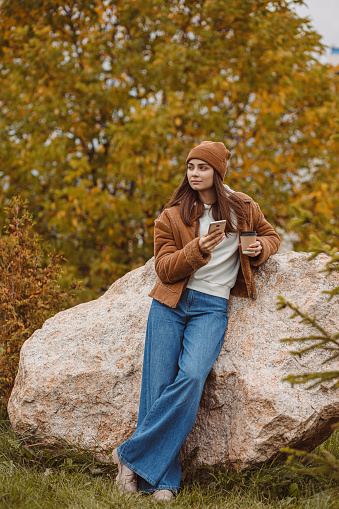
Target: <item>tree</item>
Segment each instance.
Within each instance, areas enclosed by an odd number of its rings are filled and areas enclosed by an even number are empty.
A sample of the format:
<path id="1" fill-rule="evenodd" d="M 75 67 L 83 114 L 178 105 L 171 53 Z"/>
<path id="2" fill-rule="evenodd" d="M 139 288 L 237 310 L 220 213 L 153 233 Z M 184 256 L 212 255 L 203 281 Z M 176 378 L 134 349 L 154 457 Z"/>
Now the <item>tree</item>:
<path id="1" fill-rule="evenodd" d="M 49 250 L 49 246 L 44 244 L 33 228 L 34 224 L 25 204 L 21 197 L 14 197 L 6 208 L 6 221 L 3 233 L 0 237 L 0 407 L 7 404 L 14 382 L 18 367 L 20 350 L 24 341 L 29 338 L 34 331 L 42 326 L 46 319 L 76 302 L 76 295 L 73 290 L 80 287 L 77 283 L 73 283 L 71 288 L 61 289 L 58 283 L 62 270 L 63 257 L 59 254 Z"/>
<path id="2" fill-rule="evenodd" d="M 336 74 L 316 61 L 314 55 L 323 51 L 319 35 L 312 31 L 308 20 L 299 18 L 292 7 L 303 0 L 271 0 L 145 0 L 141 2 L 130 0 L 80 2 L 47 0 L 3 0 L 0 5 L 0 84 L 1 88 L 0 141 L 0 199 L 3 203 L 18 192 L 28 199 L 40 233 L 69 259 L 67 279 L 75 275 L 83 280 L 90 298 L 105 290 L 115 279 L 153 255 L 153 221 L 183 177 L 185 156 L 193 146 L 204 139 L 223 140 L 232 153 L 227 181 L 230 186 L 255 196 L 269 220 L 284 229 L 290 216 L 290 203 L 298 203 L 305 186 L 319 185 L 325 176 L 317 174 L 313 180 L 315 161 L 321 161 L 321 168 L 333 168 L 335 157 L 329 135 L 334 125 Z"/>
<path id="3" fill-rule="evenodd" d="M 321 349 L 326 355 L 324 360 L 324 364 L 334 361 L 339 358 L 339 331 L 332 333 L 329 332 L 320 325 L 315 317 L 303 312 L 299 307 L 288 301 L 283 296 L 278 296 L 277 310 L 283 309 L 287 307 L 293 311 L 291 318 L 300 317 L 300 323 L 309 325 L 315 330 L 314 334 L 296 338 L 287 338 L 282 341 L 290 343 L 299 343 L 301 349 L 292 351 L 291 354 L 300 357 L 316 349 Z M 324 382 L 333 382 L 332 388 L 339 388 L 339 368 L 332 371 L 328 371 L 312 373 L 310 372 L 299 375 L 288 375 L 284 380 L 289 381 L 292 385 L 297 384 L 308 384 L 308 388 L 314 387 Z M 339 271 L 339 253 L 327 250 L 325 245 L 325 248 L 317 248 L 310 257 L 310 260 L 322 252 L 331 255 L 327 264 L 327 269 L 328 273 Z M 339 293 L 339 287 L 329 291 L 329 299 Z"/>
<path id="4" fill-rule="evenodd" d="M 331 164 L 329 161 L 325 164 L 319 159 L 314 161 L 314 166 L 312 170 L 300 185 L 297 181 L 295 184 L 296 189 L 301 188 L 303 193 L 298 193 L 295 200 L 290 209 L 292 218 L 290 222 L 289 229 L 298 232 L 299 239 L 295 246 L 296 248 L 309 250 L 320 253 L 325 245 L 324 252 L 330 256 L 334 255 L 339 249 L 339 226 L 338 222 L 339 212 L 339 194 L 338 161 L 339 134 L 335 134 L 330 136 L 327 150 L 329 150 L 333 156 Z M 336 125 L 339 125 L 339 119 L 335 118 Z"/>
<path id="5" fill-rule="evenodd" d="M 289 308 L 294 311 L 290 318 L 300 317 L 301 322 L 312 326 L 316 330 L 316 334 L 297 338 L 287 338 L 282 340 L 291 343 L 297 343 L 301 344 L 301 349 L 290 352 L 300 357 L 315 349 L 320 349 L 326 354 L 324 364 L 339 359 L 339 331 L 331 333 L 321 327 L 316 318 L 304 313 L 296 306 L 289 302 L 284 297 L 278 296 L 277 309 Z M 288 448 L 280 449 L 289 455 L 288 461 L 297 458 L 312 465 L 302 469 L 291 467 L 297 472 L 315 475 L 323 474 L 339 481 L 339 459 L 321 446 L 319 453 L 314 453 Z M 339 271 L 338 233 L 338 228 L 334 224 L 334 234 L 331 235 L 332 224 L 326 224 L 320 229 L 318 236 L 312 235 L 311 240 L 314 244 L 311 249 L 312 253 L 309 259 L 313 259 L 320 254 L 329 255 L 325 270 L 329 274 Z M 339 388 L 339 369 L 314 373 L 310 372 L 299 375 L 290 375 L 284 379 L 292 384 L 306 384 L 307 388 L 311 388 L 320 384 L 331 382 L 331 390 Z M 306 211 L 302 211 L 301 217 L 298 221 L 301 226 L 319 226 L 318 222 L 309 216 Z M 336 297 L 339 293 L 339 287 L 335 287 L 330 291 L 326 291 L 329 295 L 329 300 Z M 332 135 L 332 140 L 339 140 L 339 131 Z M 339 429 L 339 423 L 335 423 L 332 429 Z M 334 200 L 338 207 L 338 197 L 334 196 Z"/>
<path id="6" fill-rule="evenodd" d="M 290 308 L 293 312 L 291 318 L 299 317 L 301 322 L 312 326 L 315 330 L 315 334 L 303 337 L 295 338 L 287 338 L 282 340 L 291 343 L 300 343 L 301 349 L 292 351 L 291 354 L 301 357 L 305 355 L 312 350 L 319 349 L 325 353 L 324 364 L 335 360 L 339 358 L 339 331 L 332 333 L 325 330 L 317 321 L 316 317 L 312 317 L 300 310 L 299 307 L 294 305 L 283 297 L 279 296 L 277 305 L 277 309 Z M 293 470 L 303 474 L 317 475 L 322 474 L 339 481 L 339 459 L 332 454 L 323 447 L 320 447 L 319 452 L 312 453 L 287 447 L 280 450 L 289 455 L 288 461 L 291 462 L 295 457 L 308 464 L 305 468 L 292 467 Z M 298 375 L 290 374 L 284 379 L 292 384 L 305 384 L 308 389 L 316 386 L 320 384 L 330 384 L 329 388 L 333 390 L 339 388 L 339 369 L 334 369 L 317 372 L 308 372 Z M 336 248 L 332 249 L 327 245 L 314 247 L 310 259 L 314 258 L 321 253 L 329 254 L 329 257 L 326 268 L 328 274 L 339 271 L 339 254 Z M 339 287 L 335 287 L 332 291 L 328 291 L 329 295 L 329 300 L 336 297 L 339 292 Z M 333 430 L 339 429 L 339 423 L 333 424 Z"/>
<path id="7" fill-rule="evenodd" d="M 301 317 L 301 323 L 309 324 L 315 329 L 316 334 L 310 336 L 295 338 L 287 338 L 282 340 L 291 343 L 298 343 L 302 345 L 307 344 L 306 348 L 303 346 L 301 350 L 290 352 L 300 357 L 315 349 L 320 349 L 327 353 L 324 363 L 333 361 L 339 358 L 339 330 L 335 333 L 329 333 L 317 322 L 316 317 L 312 317 L 307 314 L 302 312 L 298 307 L 287 301 L 282 295 L 278 297 L 277 309 L 290 308 L 293 312 L 290 318 Z M 326 254 L 328 258 L 325 271 L 329 275 L 332 273 L 339 272 L 339 229 L 337 223 L 334 224 L 331 216 L 329 222 L 322 228 L 318 231 L 318 235 L 312 234 L 310 241 L 314 243 L 310 250 L 312 253 L 308 260 L 316 258 L 320 254 Z M 334 381 L 333 388 L 339 388 L 339 370 L 329 371 L 331 372 L 310 373 L 306 373 L 302 375 L 290 375 L 286 378 L 292 385 L 296 383 L 306 384 L 310 382 L 314 382 L 308 388 L 318 385 L 323 382 Z M 301 209 L 301 218 L 294 220 L 295 224 L 300 224 L 301 228 L 306 225 L 313 227 L 313 232 L 317 230 L 318 224 L 316 214 L 310 217 L 307 211 Z M 339 198 L 336 190 L 339 190 L 339 183 L 336 181 L 332 203 L 335 203 L 336 211 L 339 212 Z M 329 293 L 328 299 L 330 300 L 339 294 L 339 286 L 323 293 Z M 339 139 L 339 132 L 338 129 L 330 138 L 336 141 Z M 336 119 L 337 124 L 339 127 L 339 119 Z M 338 220 L 339 213 L 335 216 Z"/>
<path id="8" fill-rule="evenodd" d="M 279 296 L 278 305 L 278 309 L 289 308 L 294 311 L 290 318 L 301 317 L 301 323 L 309 324 L 315 329 L 316 334 L 299 338 L 287 338 L 283 340 L 292 343 L 296 342 L 302 344 L 301 349 L 293 351 L 290 353 L 301 357 L 314 349 L 320 349 L 327 354 L 324 361 L 324 364 L 339 358 L 339 332 L 331 334 L 320 326 L 315 317 L 310 317 L 307 313 L 303 313 L 298 307 L 287 301 L 281 296 Z M 319 447 L 319 452 L 311 453 L 305 451 L 287 447 L 280 450 L 289 455 L 288 460 L 290 463 L 295 457 L 308 465 L 303 468 L 292 466 L 293 470 L 301 474 L 318 475 L 325 475 L 339 481 L 339 459 L 332 454 L 323 447 Z M 309 372 L 299 375 L 289 375 L 284 379 L 292 384 L 306 384 L 306 388 L 311 388 L 322 383 L 330 383 L 330 389 L 334 389 L 339 387 L 339 370 L 335 369 L 331 371 Z M 313 253 L 310 258 L 313 258 L 322 252 L 330 255 L 327 265 L 327 269 L 328 273 L 339 271 L 339 256 L 338 252 L 329 251 L 325 245 L 325 249 L 319 247 L 315 248 Z M 329 292 L 329 300 L 339 293 L 339 287 L 338 287 Z M 333 425 L 333 430 L 339 429 L 339 422 Z M 305 342 L 312 344 L 304 347 Z"/>

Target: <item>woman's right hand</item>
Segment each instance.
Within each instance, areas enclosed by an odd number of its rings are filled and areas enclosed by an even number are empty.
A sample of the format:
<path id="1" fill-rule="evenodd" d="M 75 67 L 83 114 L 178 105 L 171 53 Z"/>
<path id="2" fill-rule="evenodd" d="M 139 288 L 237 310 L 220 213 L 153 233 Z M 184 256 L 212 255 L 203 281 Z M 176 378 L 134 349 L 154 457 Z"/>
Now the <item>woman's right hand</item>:
<path id="1" fill-rule="evenodd" d="M 214 250 L 217 245 L 224 240 L 225 236 L 225 232 L 214 231 L 216 232 L 214 232 L 210 234 L 206 233 L 200 237 L 199 244 L 199 248 L 202 254 L 211 254 Z"/>

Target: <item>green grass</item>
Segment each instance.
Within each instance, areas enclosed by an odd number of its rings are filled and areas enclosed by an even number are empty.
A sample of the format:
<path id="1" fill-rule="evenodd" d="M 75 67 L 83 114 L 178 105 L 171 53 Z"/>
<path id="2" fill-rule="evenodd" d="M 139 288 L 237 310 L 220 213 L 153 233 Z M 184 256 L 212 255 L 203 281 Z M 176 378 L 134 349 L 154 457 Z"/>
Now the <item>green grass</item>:
<path id="1" fill-rule="evenodd" d="M 16 437 L 8 420 L 0 421 L 0 508 L 17 509 L 60 509 L 64 508 L 79 509 L 104 509 L 112 508 L 131 509 L 160 507 L 164 505 L 153 501 L 152 496 L 139 494 L 126 496 L 120 495 L 114 484 L 116 467 L 109 464 L 99 464 L 88 451 L 62 441 L 52 447 L 44 447 L 37 445 L 29 434 L 23 437 Z M 184 509 L 260 509 L 279 509 L 283 508 L 296 509 L 339 509 L 339 483 L 320 475 L 298 474 L 283 462 L 273 462 L 255 470 L 238 473 L 204 467 L 194 473 L 187 470 L 182 488 L 170 507 Z M 336 432 L 325 444 L 325 448 L 339 458 L 339 432 Z M 294 461 L 293 466 L 301 465 Z"/>

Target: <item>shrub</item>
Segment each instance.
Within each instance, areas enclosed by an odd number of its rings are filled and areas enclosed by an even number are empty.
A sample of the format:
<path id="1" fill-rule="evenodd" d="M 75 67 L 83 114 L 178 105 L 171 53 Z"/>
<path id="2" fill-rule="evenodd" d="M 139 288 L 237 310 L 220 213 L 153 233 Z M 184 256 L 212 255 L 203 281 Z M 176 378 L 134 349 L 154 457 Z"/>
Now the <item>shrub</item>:
<path id="1" fill-rule="evenodd" d="M 74 290 L 79 287 L 79 283 L 72 282 L 69 288 L 61 289 L 58 283 L 58 279 L 63 271 L 61 263 L 65 260 L 62 255 L 50 250 L 50 248 L 34 230 L 34 222 L 27 209 L 27 203 L 23 201 L 21 197 L 14 197 L 5 208 L 6 214 L 6 222 L 0 237 L 0 407 L 7 404 L 15 379 L 18 367 L 20 350 L 24 341 L 30 337 L 35 330 L 41 327 L 45 320 L 60 311 L 76 303 L 76 294 Z"/>

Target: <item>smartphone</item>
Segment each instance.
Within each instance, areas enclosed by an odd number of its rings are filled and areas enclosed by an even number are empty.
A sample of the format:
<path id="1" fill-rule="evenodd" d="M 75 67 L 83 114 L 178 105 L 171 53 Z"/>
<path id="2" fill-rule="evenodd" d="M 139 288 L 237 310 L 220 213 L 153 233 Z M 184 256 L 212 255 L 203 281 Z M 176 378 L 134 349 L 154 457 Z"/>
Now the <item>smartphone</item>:
<path id="1" fill-rule="evenodd" d="M 216 231 L 224 232 L 225 230 L 226 224 L 226 220 L 218 220 L 220 221 L 215 221 L 210 223 L 209 227 L 208 234 L 212 233 Z"/>

